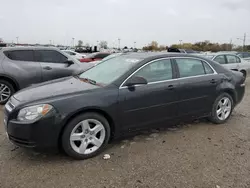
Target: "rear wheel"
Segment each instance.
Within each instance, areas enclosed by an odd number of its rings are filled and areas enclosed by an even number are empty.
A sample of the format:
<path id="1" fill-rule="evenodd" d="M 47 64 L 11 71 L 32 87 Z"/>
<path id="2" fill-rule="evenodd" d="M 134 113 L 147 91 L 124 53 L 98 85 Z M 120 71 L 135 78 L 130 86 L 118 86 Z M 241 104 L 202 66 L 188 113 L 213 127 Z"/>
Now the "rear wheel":
<path id="1" fill-rule="evenodd" d="M 212 114 L 210 118 L 210 119 L 213 123 L 220 124 L 225 123 L 230 117 L 234 107 L 234 102 L 231 96 L 227 93 L 223 93 L 219 96 L 218 96 L 213 105 Z"/>
<path id="2" fill-rule="evenodd" d="M 5 80 L 0 80 L 0 103 L 1 105 L 6 103 L 10 97 L 14 94 L 15 91 L 13 85 L 7 81 Z"/>
<path id="3" fill-rule="evenodd" d="M 85 159 L 90 158 L 98 154 L 107 146 L 110 136 L 110 127 L 108 121 L 104 117 L 99 114 L 95 113 L 86 113 L 76 117 L 67 124 L 62 136 L 62 146 L 65 152 L 70 156 L 76 159 Z"/>

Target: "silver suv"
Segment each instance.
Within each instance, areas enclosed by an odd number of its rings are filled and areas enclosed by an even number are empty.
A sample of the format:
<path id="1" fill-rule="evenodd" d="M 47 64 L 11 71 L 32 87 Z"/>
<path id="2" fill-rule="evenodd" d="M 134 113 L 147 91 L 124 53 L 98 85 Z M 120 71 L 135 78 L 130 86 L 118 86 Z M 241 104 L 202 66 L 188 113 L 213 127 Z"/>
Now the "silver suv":
<path id="1" fill-rule="evenodd" d="M 93 66 L 91 63 L 87 64 L 82 64 L 77 60 L 71 57 L 67 54 L 55 48 L 41 47 L 13 47 L 7 48 L 0 48 L 0 104 L 5 104 L 8 100 L 12 94 L 19 90 L 28 86 L 42 82 L 72 75 L 77 74 Z"/>

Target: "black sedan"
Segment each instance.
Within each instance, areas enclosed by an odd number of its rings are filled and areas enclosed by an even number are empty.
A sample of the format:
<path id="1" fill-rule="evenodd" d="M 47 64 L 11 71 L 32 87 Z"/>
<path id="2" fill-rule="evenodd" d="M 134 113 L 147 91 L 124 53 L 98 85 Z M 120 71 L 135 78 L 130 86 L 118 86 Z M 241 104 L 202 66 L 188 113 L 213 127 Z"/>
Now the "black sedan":
<path id="1" fill-rule="evenodd" d="M 44 83 L 22 90 L 11 97 L 5 107 L 5 117 L 4 121 L 9 139 L 15 144 L 24 147 L 43 149 L 61 146 L 67 154 L 77 159 L 85 159 L 96 155 L 102 151 L 111 139 L 118 137 L 122 134 L 140 129 L 155 127 L 160 125 L 204 117 L 208 117 L 213 122 L 217 124 L 227 122 L 235 106 L 242 100 L 245 90 L 244 79 L 242 73 L 229 71 L 217 63 L 204 58 L 183 54 L 130 53 L 126 55 L 116 57 L 103 62 L 77 76 L 64 78 Z"/>

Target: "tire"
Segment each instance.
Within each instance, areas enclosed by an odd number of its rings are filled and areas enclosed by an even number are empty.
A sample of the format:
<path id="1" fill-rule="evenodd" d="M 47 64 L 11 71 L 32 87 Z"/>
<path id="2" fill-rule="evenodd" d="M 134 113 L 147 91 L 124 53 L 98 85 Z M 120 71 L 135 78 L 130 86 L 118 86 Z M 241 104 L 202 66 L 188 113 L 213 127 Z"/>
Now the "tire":
<path id="1" fill-rule="evenodd" d="M 61 137 L 62 147 L 66 154 L 75 159 L 81 160 L 93 157 L 97 155 L 104 150 L 107 145 L 110 138 L 110 126 L 107 120 L 101 115 L 97 113 L 85 113 L 76 117 L 69 122 L 66 126 Z M 97 127 L 102 130 L 97 133 Z M 99 144 L 95 145 L 93 144 L 94 142 Z M 78 124 L 82 122 L 82 126 Z M 81 150 L 80 148 L 86 148 L 84 149 Z M 74 135 L 73 137 L 73 133 L 75 133 Z"/>
<path id="2" fill-rule="evenodd" d="M 4 105 L 15 92 L 15 90 L 12 84 L 9 82 L 5 80 L 0 80 L 0 104 L 3 105 Z M 7 95 L 9 96 L 6 96 Z"/>
<path id="3" fill-rule="evenodd" d="M 223 93 L 217 97 L 213 105 L 212 110 L 211 117 L 208 119 L 212 122 L 216 124 L 222 124 L 226 122 L 229 119 L 234 108 L 234 102 L 231 96 L 227 93 Z M 219 103 L 222 101 L 226 101 L 222 99 L 228 99 L 230 101 L 231 107 L 229 111 L 229 106 L 224 106 L 225 110 L 224 110 L 222 109 L 224 108 L 219 107 Z M 225 115 L 223 120 L 223 114 L 218 115 L 217 111 L 217 109 L 219 113 L 220 108 L 221 109 Z M 225 112 L 223 111 L 226 111 L 226 114 Z M 226 109 L 227 107 L 227 111 Z"/>

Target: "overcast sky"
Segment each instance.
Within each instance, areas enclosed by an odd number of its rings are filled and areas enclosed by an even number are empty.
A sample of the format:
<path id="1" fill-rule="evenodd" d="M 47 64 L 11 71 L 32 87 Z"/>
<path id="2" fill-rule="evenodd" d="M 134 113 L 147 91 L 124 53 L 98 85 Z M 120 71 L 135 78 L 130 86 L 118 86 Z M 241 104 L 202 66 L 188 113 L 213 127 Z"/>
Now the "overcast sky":
<path id="1" fill-rule="evenodd" d="M 20 43 L 49 43 L 51 39 L 55 44 L 71 45 L 73 36 L 76 44 L 78 40 L 83 40 L 84 43 L 96 44 L 99 40 L 106 40 L 109 46 L 117 45 L 118 38 L 121 38 L 121 46 L 133 46 L 135 40 L 137 47 L 150 43 L 152 40 L 156 40 L 159 44 L 168 45 L 175 43 L 179 43 L 179 39 L 185 42 L 195 42 L 205 40 L 209 40 L 215 42 L 229 42 L 232 38 L 234 45 L 243 43 L 236 38 L 242 38 L 245 31 L 248 36 L 247 44 L 250 44 L 250 0 L 147 0 L 0 0 L 0 38 L 7 42 L 15 41 L 18 35 Z"/>

